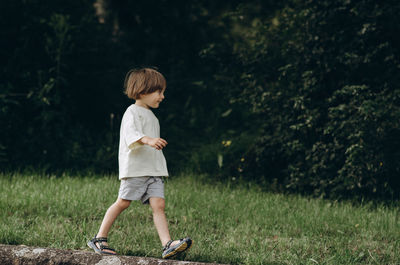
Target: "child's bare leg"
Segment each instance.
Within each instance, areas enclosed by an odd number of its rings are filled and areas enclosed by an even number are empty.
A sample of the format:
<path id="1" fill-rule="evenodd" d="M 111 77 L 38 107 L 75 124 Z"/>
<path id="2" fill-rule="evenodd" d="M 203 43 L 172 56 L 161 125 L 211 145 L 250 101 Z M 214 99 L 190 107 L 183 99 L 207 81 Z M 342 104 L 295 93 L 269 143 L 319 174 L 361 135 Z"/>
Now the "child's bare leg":
<path id="1" fill-rule="evenodd" d="M 131 201 L 118 198 L 116 202 L 108 208 L 108 209 L 104 217 L 101 225 L 96 237 L 107 237 L 110 229 L 115 220 L 120 214 L 122 211 L 129 207 Z M 105 241 L 103 244 L 108 245 Z M 95 244 L 99 247 L 98 243 Z"/>
<path id="2" fill-rule="evenodd" d="M 170 234 L 169 232 L 168 225 L 164 210 L 165 208 L 165 200 L 162 198 L 150 198 L 150 205 L 152 209 L 153 213 L 153 220 L 157 231 L 161 242 L 163 246 L 169 241 L 171 240 Z M 178 243 L 178 241 L 174 242 L 170 245 L 172 246 Z"/>

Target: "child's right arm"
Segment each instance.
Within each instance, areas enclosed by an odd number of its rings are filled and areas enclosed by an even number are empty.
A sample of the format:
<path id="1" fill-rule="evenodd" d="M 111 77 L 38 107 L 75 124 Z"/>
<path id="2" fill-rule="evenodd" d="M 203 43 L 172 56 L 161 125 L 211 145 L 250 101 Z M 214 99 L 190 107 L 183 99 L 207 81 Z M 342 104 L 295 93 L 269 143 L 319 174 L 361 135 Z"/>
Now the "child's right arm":
<path id="1" fill-rule="evenodd" d="M 137 141 L 142 144 L 146 144 L 150 146 L 159 150 L 163 149 L 168 144 L 167 141 L 161 138 L 152 138 L 147 136 L 143 136 L 142 138 Z"/>

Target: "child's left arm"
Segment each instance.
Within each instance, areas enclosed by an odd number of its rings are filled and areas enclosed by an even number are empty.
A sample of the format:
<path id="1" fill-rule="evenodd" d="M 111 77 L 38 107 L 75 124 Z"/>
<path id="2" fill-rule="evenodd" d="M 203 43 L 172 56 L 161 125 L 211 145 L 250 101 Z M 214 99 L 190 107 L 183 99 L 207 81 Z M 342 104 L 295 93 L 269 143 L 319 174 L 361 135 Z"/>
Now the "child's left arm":
<path id="1" fill-rule="evenodd" d="M 168 144 L 167 141 L 161 138 L 152 138 L 147 136 L 143 136 L 138 142 L 143 143 L 141 144 L 146 144 L 159 150 L 163 149 Z"/>

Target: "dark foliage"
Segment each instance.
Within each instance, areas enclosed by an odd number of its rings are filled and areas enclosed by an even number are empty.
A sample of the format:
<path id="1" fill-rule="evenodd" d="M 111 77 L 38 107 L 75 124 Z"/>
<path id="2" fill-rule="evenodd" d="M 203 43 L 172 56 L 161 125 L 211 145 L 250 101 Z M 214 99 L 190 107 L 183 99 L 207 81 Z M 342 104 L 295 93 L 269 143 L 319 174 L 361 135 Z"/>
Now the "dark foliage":
<path id="1" fill-rule="evenodd" d="M 257 129 L 257 135 L 251 145 L 241 147 L 239 152 L 232 150 L 231 155 L 237 156 L 225 168 L 223 176 L 234 176 L 257 181 L 263 185 L 329 197 L 346 197 L 355 196 L 399 198 L 400 150 L 400 98 L 399 80 L 400 74 L 399 47 L 400 37 L 395 33 L 400 31 L 397 14 L 400 10 L 400 5 L 393 1 L 310 1 L 299 3 L 295 1 L 276 13 L 275 17 L 262 20 L 250 27 L 247 37 L 233 47 L 229 56 L 240 63 L 234 68 L 231 86 L 236 88 L 231 96 L 231 101 L 242 107 L 251 106 L 254 113 L 252 121 Z M 246 8 L 241 8 L 231 19 L 248 16 Z M 225 71 L 224 78 L 232 75 Z M 244 158 L 237 160 L 244 153 Z"/>
<path id="2" fill-rule="evenodd" d="M 162 126 L 162 136 L 170 143 L 165 150 L 171 173 L 188 169 L 209 174 L 212 178 L 254 181 L 269 189 L 287 190 L 329 197 L 365 196 L 369 197 L 398 198 L 400 165 L 400 105 L 399 18 L 400 4 L 395 1 L 352 0 L 322 1 L 213 1 L 110 1 L 64 1 L 5 0 L 0 3 L 1 50 L 0 91 L 0 162 L 3 169 L 40 168 L 49 172 L 68 170 L 116 171 L 119 126 L 122 113 L 131 102 L 122 93 L 123 77 L 131 67 L 156 66 L 167 78 L 166 100 L 156 112 Z"/>

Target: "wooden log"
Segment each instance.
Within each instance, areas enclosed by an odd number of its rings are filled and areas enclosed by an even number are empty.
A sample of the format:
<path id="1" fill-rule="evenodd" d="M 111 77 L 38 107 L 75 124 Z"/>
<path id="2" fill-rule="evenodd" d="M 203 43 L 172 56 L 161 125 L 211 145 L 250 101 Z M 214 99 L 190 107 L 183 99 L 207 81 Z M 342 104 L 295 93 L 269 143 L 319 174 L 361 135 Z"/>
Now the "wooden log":
<path id="1" fill-rule="evenodd" d="M 135 265 L 182 265 L 209 265 L 212 263 L 204 263 L 184 261 L 159 259 L 146 257 L 101 255 L 92 252 L 79 250 L 67 250 L 47 248 L 26 246 L 24 245 L 4 245 L 0 244 L 0 264 L 5 265 L 84 265 L 90 264 L 97 265 L 126 265 L 130 264 Z"/>

